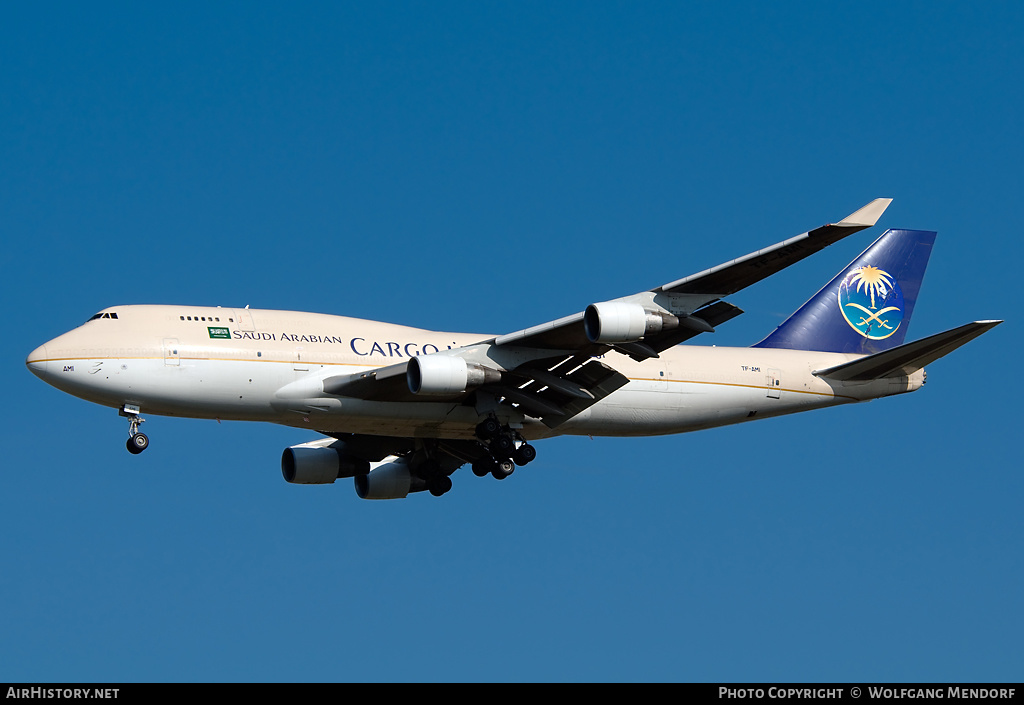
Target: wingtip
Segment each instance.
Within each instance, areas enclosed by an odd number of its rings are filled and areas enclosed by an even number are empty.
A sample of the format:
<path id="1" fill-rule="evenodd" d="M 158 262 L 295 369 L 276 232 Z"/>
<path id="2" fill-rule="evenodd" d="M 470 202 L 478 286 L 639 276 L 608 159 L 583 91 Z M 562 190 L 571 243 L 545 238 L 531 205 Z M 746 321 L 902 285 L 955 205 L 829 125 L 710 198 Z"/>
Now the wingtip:
<path id="1" fill-rule="evenodd" d="M 845 218 L 836 225 L 849 226 L 870 227 L 876 224 L 880 217 L 891 203 L 893 198 L 878 198 L 863 207 Z"/>

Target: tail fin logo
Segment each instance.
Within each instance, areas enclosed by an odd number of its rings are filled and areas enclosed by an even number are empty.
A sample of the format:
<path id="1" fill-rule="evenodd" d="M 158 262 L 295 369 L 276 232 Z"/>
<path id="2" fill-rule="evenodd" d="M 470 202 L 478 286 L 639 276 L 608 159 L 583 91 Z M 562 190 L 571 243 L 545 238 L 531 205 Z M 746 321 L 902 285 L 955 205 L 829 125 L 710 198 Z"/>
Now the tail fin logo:
<path id="1" fill-rule="evenodd" d="M 881 340 L 889 337 L 897 331 L 903 320 L 904 303 L 902 290 L 892 275 L 876 267 L 865 265 L 850 272 L 840 284 L 838 298 L 841 313 L 848 324 L 862 336 L 872 340 Z"/>

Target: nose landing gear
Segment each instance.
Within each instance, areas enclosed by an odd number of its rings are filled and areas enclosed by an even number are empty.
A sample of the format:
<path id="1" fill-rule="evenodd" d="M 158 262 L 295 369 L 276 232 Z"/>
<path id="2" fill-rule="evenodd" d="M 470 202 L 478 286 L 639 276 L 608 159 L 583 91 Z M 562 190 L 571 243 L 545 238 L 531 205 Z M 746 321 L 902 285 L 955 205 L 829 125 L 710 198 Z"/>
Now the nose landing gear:
<path id="1" fill-rule="evenodd" d="M 139 425 L 145 421 L 140 415 L 140 411 L 139 407 L 135 405 L 125 404 L 119 411 L 119 415 L 127 418 L 129 423 L 129 437 L 126 444 L 127 450 L 133 454 L 139 454 L 149 447 L 149 440 L 147 436 L 139 431 Z"/>

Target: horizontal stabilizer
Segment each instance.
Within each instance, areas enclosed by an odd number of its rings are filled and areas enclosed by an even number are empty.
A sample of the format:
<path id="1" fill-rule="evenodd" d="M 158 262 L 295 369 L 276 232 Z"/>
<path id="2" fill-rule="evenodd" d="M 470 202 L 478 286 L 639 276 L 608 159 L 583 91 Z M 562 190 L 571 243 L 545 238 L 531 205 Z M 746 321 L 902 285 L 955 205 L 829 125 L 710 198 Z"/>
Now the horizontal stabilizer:
<path id="1" fill-rule="evenodd" d="M 836 381 L 867 381 L 889 377 L 906 376 L 937 360 L 1003 322 L 999 320 L 973 322 L 935 335 L 827 369 L 814 371 L 814 375 Z"/>

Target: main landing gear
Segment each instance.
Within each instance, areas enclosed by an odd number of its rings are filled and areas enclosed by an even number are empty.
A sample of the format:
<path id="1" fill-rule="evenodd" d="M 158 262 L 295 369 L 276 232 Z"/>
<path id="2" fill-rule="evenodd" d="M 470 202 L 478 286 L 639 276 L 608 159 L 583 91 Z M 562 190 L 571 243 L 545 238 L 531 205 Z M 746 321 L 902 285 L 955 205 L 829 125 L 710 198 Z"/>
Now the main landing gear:
<path id="1" fill-rule="evenodd" d="M 129 422 L 129 437 L 126 444 L 127 450 L 133 454 L 138 454 L 149 448 L 149 440 L 147 436 L 139 431 L 139 425 L 145 421 L 140 415 L 140 411 L 139 407 L 135 405 L 125 404 L 119 411 L 119 415 L 127 418 Z"/>
<path id="2" fill-rule="evenodd" d="M 523 439 L 519 433 L 506 426 L 502 426 L 494 416 L 485 419 L 478 424 L 475 430 L 476 435 L 483 443 L 489 452 L 473 462 L 472 467 L 474 474 L 480 477 L 490 474 L 496 479 L 505 479 L 514 472 L 516 466 L 524 466 L 536 458 L 536 450 Z"/>
<path id="3" fill-rule="evenodd" d="M 418 473 L 426 481 L 427 489 L 432 496 L 439 497 L 451 490 L 453 484 L 451 479 L 442 469 L 440 463 L 433 459 L 429 459 L 420 466 Z"/>

